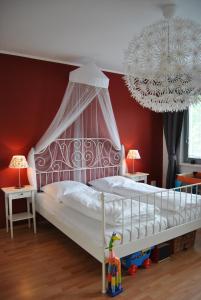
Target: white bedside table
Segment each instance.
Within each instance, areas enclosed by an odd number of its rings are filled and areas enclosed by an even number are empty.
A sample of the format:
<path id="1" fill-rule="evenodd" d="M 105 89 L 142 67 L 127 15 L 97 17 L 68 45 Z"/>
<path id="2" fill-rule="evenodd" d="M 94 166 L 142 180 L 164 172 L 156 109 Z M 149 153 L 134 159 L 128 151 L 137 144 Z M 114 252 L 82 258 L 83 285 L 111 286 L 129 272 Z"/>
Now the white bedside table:
<path id="1" fill-rule="evenodd" d="M 126 173 L 124 176 L 129 178 L 135 181 L 144 181 L 144 183 L 147 183 L 147 177 L 150 175 L 147 173 L 137 172 L 135 173 Z"/>
<path id="2" fill-rule="evenodd" d="M 5 194 L 5 203 L 6 223 L 6 227 L 7 233 L 9 228 L 8 229 L 9 222 L 10 220 L 10 224 L 11 238 L 13 238 L 13 222 L 23 220 L 28 220 L 28 225 L 30 228 L 30 219 L 34 219 L 33 220 L 34 233 L 36 233 L 36 227 L 35 206 L 35 190 L 32 186 L 28 185 L 20 189 L 17 189 L 13 187 L 8 187 L 2 188 L 2 190 Z M 12 205 L 12 201 L 16 199 L 21 199 L 23 198 L 27 198 L 27 211 L 25 212 L 13 214 Z M 30 201 L 31 199 L 32 207 L 32 212 L 30 212 Z"/>

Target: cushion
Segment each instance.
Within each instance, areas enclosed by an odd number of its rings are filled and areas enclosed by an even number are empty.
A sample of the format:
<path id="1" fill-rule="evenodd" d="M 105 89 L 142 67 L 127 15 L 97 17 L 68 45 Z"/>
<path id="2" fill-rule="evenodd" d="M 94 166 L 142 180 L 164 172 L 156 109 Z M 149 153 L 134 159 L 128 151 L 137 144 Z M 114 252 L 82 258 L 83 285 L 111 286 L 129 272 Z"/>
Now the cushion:
<path id="1" fill-rule="evenodd" d="M 130 179 L 122 176 L 110 176 L 108 177 L 101 178 L 94 180 L 90 181 L 89 184 L 90 185 L 94 187 L 96 189 L 100 191 L 104 191 L 110 193 L 112 193 L 113 189 L 113 187 L 118 185 L 122 185 L 129 181 L 130 182 L 134 182 Z"/>
<path id="2" fill-rule="evenodd" d="M 46 185 L 41 188 L 41 190 L 49 195 L 54 198 L 58 200 L 63 196 L 76 191 L 84 191 L 88 188 L 85 184 L 75 181 L 59 181 L 61 182 L 56 182 L 49 184 Z"/>

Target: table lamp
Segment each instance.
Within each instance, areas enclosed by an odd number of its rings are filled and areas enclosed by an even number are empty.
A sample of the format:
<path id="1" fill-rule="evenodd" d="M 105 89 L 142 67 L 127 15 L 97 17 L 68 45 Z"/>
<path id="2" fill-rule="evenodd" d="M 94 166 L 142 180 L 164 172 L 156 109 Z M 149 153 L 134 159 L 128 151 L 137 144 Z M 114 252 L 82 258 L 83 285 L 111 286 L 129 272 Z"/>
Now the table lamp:
<path id="1" fill-rule="evenodd" d="M 134 170 L 134 160 L 136 159 L 140 159 L 141 158 L 138 150 L 132 149 L 131 148 L 128 152 L 127 157 L 127 159 L 132 159 L 133 161 L 133 173 L 135 173 Z"/>
<path id="2" fill-rule="evenodd" d="M 10 165 L 9 163 L 9 168 L 15 168 L 19 170 L 19 185 L 14 188 L 19 189 L 23 187 L 24 186 L 21 186 L 20 170 L 23 168 L 28 168 L 28 164 L 26 160 L 25 156 L 21 155 L 14 155 L 11 160 Z"/>

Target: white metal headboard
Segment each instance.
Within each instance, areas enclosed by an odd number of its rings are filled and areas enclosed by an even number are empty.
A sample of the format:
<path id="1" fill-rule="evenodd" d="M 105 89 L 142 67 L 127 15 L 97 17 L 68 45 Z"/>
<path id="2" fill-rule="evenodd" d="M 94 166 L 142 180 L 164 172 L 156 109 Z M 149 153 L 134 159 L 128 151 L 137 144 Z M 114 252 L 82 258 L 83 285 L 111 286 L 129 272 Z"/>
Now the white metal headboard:
<path id="1" fill-rule="evenodd" d="M 121 151 L 117 151 L 109 139 L 99 138 L 65 138 L 63 139 L 57 139 L 42 151 L 38 154 L 35 154 L 36 176 L 38 189 L 40 189 L 43 185 L 58 181 L 67 180 L 77 180 L 86 183 L 91 180 L 102 177 L 114 175 L 118 175 L 120 171 L 122 156 Z"/>

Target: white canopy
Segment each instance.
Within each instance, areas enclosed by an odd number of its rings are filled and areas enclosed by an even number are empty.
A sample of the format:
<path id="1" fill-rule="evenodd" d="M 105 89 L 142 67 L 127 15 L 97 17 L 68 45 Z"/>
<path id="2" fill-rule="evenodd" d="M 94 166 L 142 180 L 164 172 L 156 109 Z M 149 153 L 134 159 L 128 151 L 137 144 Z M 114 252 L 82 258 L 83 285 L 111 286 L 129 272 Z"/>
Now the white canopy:
<path id="1" fill-rule="evenodd" d="M 120 140 L 113 112 L 110 99 L 109 93 L 107 88 L 110 80 L 101 72 L 95 64 L 90 64 L 80 68 L 70 73 L 70 79 L 60 107 L 54 119 L 45 133 L 38 142 L 35 147 L 31 149 L 28 155 L 28 162 L 30 167 L 28 170 L 28 177 L 31 184 L 36 187 L 37 186 L 35 170 L 35 162 L 34 155 L 39 153 L 60 137 L 64 138 L 88 138 L 92 137 L 103 138 L 108 138 L 112 143 L 115 149 L 119 151 L 121 148 Z"/>
<path id="2" fill-rule="evenodd" d="M 77 69 L 71 72 L 70 71 L 69 81 L 79 83 L 85 84 L 102 88 L 108 88 L 109 84 L 109 80 L 107 76 L 93 63 L 90 63 Z"/>

